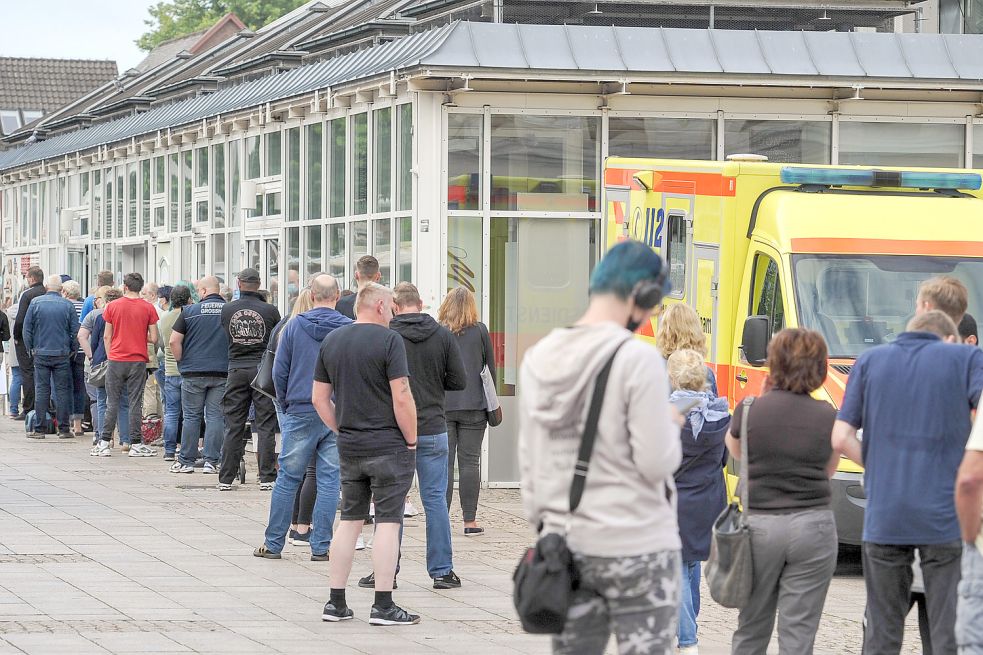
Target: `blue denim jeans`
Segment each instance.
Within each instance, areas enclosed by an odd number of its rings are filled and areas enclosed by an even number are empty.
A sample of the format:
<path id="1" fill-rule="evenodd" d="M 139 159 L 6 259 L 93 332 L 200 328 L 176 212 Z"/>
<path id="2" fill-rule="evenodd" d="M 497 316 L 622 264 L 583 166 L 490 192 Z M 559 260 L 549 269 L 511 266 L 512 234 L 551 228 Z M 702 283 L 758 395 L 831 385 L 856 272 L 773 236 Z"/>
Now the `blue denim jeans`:
<path id="1" fill-rule="evenodd" d="M 678 644 L 680 648 L 697 644 L 697 620 L 700 610 L 700 589 L 701 561 L 682 561 L 682 568 L 679 626 L 678 631 Z"/>
<path id="2" fill-rule="evenodd" d="M 73 399 L 71 411 L 71 419 L 83 419 L 88 398 L 85 386 L 84 365 L 85 360 L 83 353 L 78 353 L 70 360 L 70 364 L 72 381 Z"/>
<path id="3" fill-rule="evenodd" d="M 181 464 L 193 466 L 199 454 L 198 444 L 201 433 L 201 420 L 204 415 L 205 425 L 203 456 L 206 462 L 216 465 L 220 462 L 224 430 L 224 416 L 222 410 L 222 399 L 224 395 L 226 379 L 221 377 L 182 377 L 183 424 L 181 449 L 178 458 Z"/>
<path id="4" fill-rule="evenodd" d="M 13 416 L 19 414 L 20 407 L 22 379 L 19 366 L 11 367 L 11 378 L 10 387 L 8 391 L 9 413 Z"/>
<path id="5" fill-rule="evenodd" d="M 177 438 L 182 415 L 182 376 L 165 376 L 162 387 L 164 398 L 164 418 L 163 425 L 164 449 L 166 454 L 174 454 L 177 449 Z"/>
<path id="6" fill-rule="evenodd" d="M 70 428 L 69 422 L 73 403 L 72 382 L 69 355 L 58 356 L 36 355 L 34 359 L 35 407 L 39 424 L 44 418 L 44 414 L 48 409 L 50 403 L 53 386 L 55 399 L 55 416 L 57 420 L 60 432 L 67 432 Z"/>
<path id="7" fill-rule="evenodd" d="M 97 436 L 102 440 L 110 440 L 112 435 L 102 436 L 105 423 L 105 416 L 108 404 L 108 393 L 105 386 L 96 388 L 96 401 L 95 428 Z M 129 434 L 129 414 L 128 399 L 124 393 L 120 400 L 117 427 L 120 433 L 120 444 L 132 444 L 132 435 Z"/>
<path id="8" fill-rule="evenodd" d="M 416 455 L 416 467 L 419 483 L 419 489 L 426 518 L 426 540 L 427 568 L 431 579 L 448 574 L 453 569 L 451 531 L 446 495 L 448 474 L 448 433 L 443 434 L 419 436 Z"/>
<path id="9" fill-rule="evenodd" d="M 317 495 L 312 516 L 311 551 L 317 554 L 327 553 L 333 536 L 333 523 L 339 500 L 340 478 L 339 460 L 335 434 L 325 426 L 316 413 L 293 414 L 278 412 L 282 437 L 282 446 L 279 458 L 279 471 L 271 499 L 269 521 L 265 536 L 265 545 L 270 552 L 281 553 L 292 517 L 295 499 L 309 462 L 315 453 L 317 457 L 316 468 Z"/>

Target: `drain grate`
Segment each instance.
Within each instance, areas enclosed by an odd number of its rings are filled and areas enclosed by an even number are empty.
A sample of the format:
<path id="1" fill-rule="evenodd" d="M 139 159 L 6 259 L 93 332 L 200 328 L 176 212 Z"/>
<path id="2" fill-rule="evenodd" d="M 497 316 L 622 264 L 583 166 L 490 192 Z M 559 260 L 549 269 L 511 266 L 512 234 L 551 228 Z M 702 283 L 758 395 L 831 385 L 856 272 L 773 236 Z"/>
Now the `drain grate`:
<path id="1" fill-rule="evenodd" d="M 92 559 L 84 555 L 76 553 L 69 554 L 0 554 L 0 564 L 16 563 L 19 564 L 38 564 L 61 563 L 81 563 L 93 561 Z"/>
<path id="2" fill-rule="evenodd" d="M 213 632 L 223 630 L 221 625 L 210 620 L 193 621 L 185 620 L 163 620 L 137 621 L 125 619 L 101 619 L 99 620 L 70 620 L 64 621 L 52 620 L 6 621 L 0 620 L 0 634 L 77 633 L 123 633 L 158 632 Z"/>

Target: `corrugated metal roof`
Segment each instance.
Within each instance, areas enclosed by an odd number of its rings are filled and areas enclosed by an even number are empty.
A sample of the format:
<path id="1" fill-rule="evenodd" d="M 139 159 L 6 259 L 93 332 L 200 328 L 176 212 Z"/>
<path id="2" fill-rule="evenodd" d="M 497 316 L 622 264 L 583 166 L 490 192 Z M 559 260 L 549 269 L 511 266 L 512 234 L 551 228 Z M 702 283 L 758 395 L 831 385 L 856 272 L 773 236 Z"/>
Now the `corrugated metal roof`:
<path id="1" fill-rule="evenodd" d="M 0 170 L 124 140 L 328 87 L 412 67 L 449 67 L 460 73 L 486 69 L 556 72 L 698 74 L 818 78 L 858 82 L 868 79 L 907 81 L 978 83 L 983 91 L 983 35 L 957 35 L 694 30 L 676 29 L 480 23 L 453 23 L 446 26 L 201 96 L 13 149 L 0 154 Z"/>

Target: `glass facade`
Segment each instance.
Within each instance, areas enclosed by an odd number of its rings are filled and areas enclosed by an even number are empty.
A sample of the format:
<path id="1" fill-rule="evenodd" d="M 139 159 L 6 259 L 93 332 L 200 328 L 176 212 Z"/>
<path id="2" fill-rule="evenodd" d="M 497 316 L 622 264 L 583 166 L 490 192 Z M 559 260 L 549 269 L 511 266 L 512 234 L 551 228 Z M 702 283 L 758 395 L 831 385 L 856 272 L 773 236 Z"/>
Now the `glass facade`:
<path id="1" fill-rule="evenodd" d="M 375 193 L 373 210 L 377 213 L 388 212 L 392 208 L 392 109 L 387 107 L 373 112 L 374 122 L 373 140 L 374 144 L 374 171 L 373 184 Z"/>
<path id="2" fill-rule="evenodd" d="M 711 160 L 716 159 L 716 120 L 692 118 L 625 117 L 612 116 L 609 121 L 609 156 Z"/>
<path id="3" fill-rule="evenodd" d="M 368 119 L 366 113 L 352 115 L 351 122 L 352 159 L 351 165 L 352 185 L 352 214 L 357 215 L 366 214 L 368 206 Z"/>
<path id="4" fill-rule="evenodd" d="M 300 219 L 300 191 L 301 187 L 300 172 L 301 163 L 300 142 L 300 128 L 292 128 L 287 131 L 287 153 L 288 169 L 286 183 L 287 207 L 286 219 L 292 222 Z"/>
<path id="5" fill-rule="evenodd" d="M 749 154 L 766 155 L 771 162 L 825 164 L 830 163 L 832 122 L 768 120 L 725 120 L 724 155 Z"/>
<path id="6" fill-rule="evenodd" d="M 323 123 L 316 123 L 306 127 L 306 138 L 305 142 L 306 150 L 305 163 L 307 204 L 305 218 L 314 220 L 322 218 L 322 190 L 324 178 L 323 139 Z"/>
<path id="7" fill-rule="evenodd" d="M 479 114 L 448 114 L 447 119 L 448 143 L 447 161 L 448 165 L 448 185 L 447 198 L 449 210 L 477 210 L 481 208 L 482 173 L 481 169 L 483 146 L 482 129 L 484 117 Z"/>
<path id="8" fill-rule="evenodd" d="M 884 166 L 957 167 L 964 166 L 965 124 L 936 124 L 840 121 L 839 133 L 839 163 Z"/>

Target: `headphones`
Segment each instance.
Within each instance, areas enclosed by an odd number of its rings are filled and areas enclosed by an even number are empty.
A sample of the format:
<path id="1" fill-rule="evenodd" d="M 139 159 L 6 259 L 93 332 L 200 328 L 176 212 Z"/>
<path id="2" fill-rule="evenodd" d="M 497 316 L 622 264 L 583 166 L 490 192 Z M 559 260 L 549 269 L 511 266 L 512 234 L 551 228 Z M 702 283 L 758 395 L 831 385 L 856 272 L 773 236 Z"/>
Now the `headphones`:
<path id="1" fill-rule="evenodd" d="M 644 309 L 652 309 L 661 303 L 663 297 L 668 290 L 666 265 L 662 265 L 659 275 L 653 278 L 645 278 L 637 282 L 631 293 L 630 298 L 637 307 Z"/>

